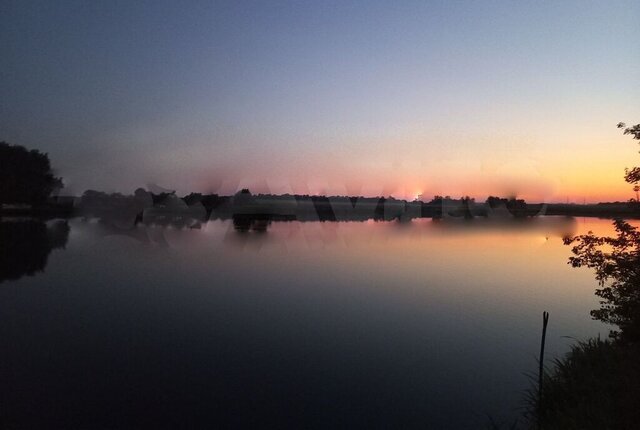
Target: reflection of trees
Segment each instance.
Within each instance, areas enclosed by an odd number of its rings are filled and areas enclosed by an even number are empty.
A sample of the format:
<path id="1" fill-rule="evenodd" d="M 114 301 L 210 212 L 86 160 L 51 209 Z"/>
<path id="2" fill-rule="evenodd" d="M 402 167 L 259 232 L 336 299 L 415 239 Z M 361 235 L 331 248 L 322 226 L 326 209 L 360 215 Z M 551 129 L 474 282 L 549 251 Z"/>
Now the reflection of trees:
<path id="1" fill-rule="evenodd" d="M 7 280 L 15 280 L 27 275 L 31 276 L 38 272 L 44 271 L 50 253 L 53 249 L 65 247 L 68 239 L 69 227 L 67 221 L 56 221 L 48 227 L 44 222 L 33 220 L 24 221 L 0 222 L 0 282 Z"/>
<path id="2" fill-rule="evenodd" d="M 239 232 L 244 233 L 251 231 L 259 232 L 262 233 L 266 232 L 268 227 L 271 223 L 271 217 L 267 216 L 262 216 L 236 214 L 232 216 L 234 229 Z"/>

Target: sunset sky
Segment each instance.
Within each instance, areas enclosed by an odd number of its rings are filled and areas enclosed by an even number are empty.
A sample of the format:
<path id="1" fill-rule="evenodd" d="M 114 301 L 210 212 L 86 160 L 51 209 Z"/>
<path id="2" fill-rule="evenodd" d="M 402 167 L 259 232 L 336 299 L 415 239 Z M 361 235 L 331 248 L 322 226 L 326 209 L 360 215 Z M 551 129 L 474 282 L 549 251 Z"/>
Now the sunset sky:
<path id="1" fill-rule="evenodd" d="M 639 1 L 485 2 L 388 1 L 248 2 L 15 1 L 7 0 L 0 5 L 0 140 L 48 152 L 59 174 L 65 178 L 66 193 L 79 194 L 88 188 L 129 193 L 150 183 L 185 193 L 190 191 L 231 193 L 244 186 L 255 192 L 387 195 L 412 199 L 420 192 L 429 200 L 434 194 L 471 195 L 483 200 L 488 194 L 515 195 L 537 201 L 582 201 L 625 200 L 635 196 L 623 180 L 624 168 L 640 164 L 639 146 L 615 128 L 616 122 L 640 123 L 640 5 Z"/>

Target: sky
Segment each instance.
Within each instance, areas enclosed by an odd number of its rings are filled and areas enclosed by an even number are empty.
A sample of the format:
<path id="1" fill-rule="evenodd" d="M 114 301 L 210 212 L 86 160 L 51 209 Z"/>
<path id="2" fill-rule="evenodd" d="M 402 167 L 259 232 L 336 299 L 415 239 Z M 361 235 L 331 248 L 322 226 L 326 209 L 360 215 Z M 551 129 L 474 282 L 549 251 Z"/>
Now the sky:
<path id="1" fill-rule="evenodd" d="M 499 1 L 192 1 L 111 1 L 107 2 L 3 0 L 0 4 L 0 140 L 46 151 L 67 186 L 63 193 L 80 195 L 86 188 L 131 193 L 135 188 L 154 185 L 186 193 L 190 191 L 228 193 L 247 187 L 256 192 L 416 197 L 472 195 L 480 200 L 491 194 L 518 196 L 534 201 L 623 201 L 635 196 L 623 179 L 624 169 L 640 163 L 637 144 L 614 126 L 619 122 L 640 123 L 640 1 L 503 2 Z"/>

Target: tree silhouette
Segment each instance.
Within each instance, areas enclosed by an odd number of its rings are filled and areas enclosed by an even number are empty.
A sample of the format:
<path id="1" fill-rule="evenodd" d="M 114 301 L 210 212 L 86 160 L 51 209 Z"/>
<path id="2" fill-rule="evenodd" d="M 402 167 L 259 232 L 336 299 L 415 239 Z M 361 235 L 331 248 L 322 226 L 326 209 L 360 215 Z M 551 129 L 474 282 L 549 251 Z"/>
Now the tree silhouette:
<path id="1" fill-rule="evenodd" d="M 622 220 L 615 220 L 614 225 L 617 237 L 597 237 L 592 232 L 577 237 L 565 239 L 565 244 L 575 244 L 572 249 L 574 256 L 569 258 L 569 263 L 574 267 L 586 266 L 595 270 L 596 279 L 601 287 L 596 290 L 596 295 L 600 297 L 601 308 L 590 312 L 593 318 L 619 327 L 620 331 L 612 331 L 612 337 L 630 341 L 640 340 L 640 232 L 634 227 Z"/>
<path id="2" fill-rule="evenodd" d="M 575 255 L 569 258 L 569 263 L 574 267 L 586 267 L 594 269 L 600 288 L 596 290 L 596 295 L 600 297 L 601 308 L 590 312 L 593 318 L 618 326 L 621 331 L 612 331 L 612 337 L 628 342 L 636 342 L 640 340 L 640 232 L 628 223 L 619 219 L 613 222 L 617 237 L 603 237 L 595 236 L 591 231 L 584 235 L 564 239 L 565 244 L 574 245 L 571 252 Z M 637 184 L 640 180 L 640 167 L 626 169 L 625 179 L 628 183 Z M 617 128 L 624 128 L 624 134 L 631 134 L 635 140 L 640 140 L 640 124 L 627 128 L 624 123 L 619 123 Z"/>
<path id="3" fill-rule="evenodd" d="M 0 203 L 15 203 L 36 205 L 44 203 L 54 190 L 62 187 L 62 180 L 53 175 L 48 155 L 35 150 L 30 150 L 18 145 L 11 145 L 5 142 L 0 142 Z"/>
<path id="4" fill-rule="evenodd" d="M 625 169 L 625 181 L 631 184 L 636 184 L 640 183 L 640 167 L 634 167 L 630 169 L 628 168 Z M 630 127 L 627 127 L 625 123 L 621 122 L 617 126 L 618 128 L 623 129 L 623 134 L 628 135 L 626 134 L 632 135 L 633 139 L 640 141 L 640 123 Z"/>

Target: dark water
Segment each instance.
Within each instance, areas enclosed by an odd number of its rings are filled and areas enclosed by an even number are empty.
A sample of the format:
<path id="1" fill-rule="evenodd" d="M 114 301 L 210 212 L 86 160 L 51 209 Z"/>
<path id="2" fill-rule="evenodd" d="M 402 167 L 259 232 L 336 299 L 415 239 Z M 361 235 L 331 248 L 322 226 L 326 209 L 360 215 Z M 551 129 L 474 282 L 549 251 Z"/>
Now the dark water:
<path id="1" fill-rule="evenodd" d="M 237 233 L 230 222 L 210 222 L 198 230 L 140 226 L 128 231 L 80 221 L 25 225 L 3 222 L 0 231 L 0 428 L 31 428 L 485 428 L 490 416 L 499 421 L 517 418 L 528 380 L 524 373 L 535 372 L 543 309 L 551 313 L 547 343 L 548 358 L 562 354 L 573 341 L 562 336 L 581 338 L 607 333 L 607 328 L 590 320 L 588 312 L 597 305 L 591 273 L 566 266 L 569 249 L 561 244 L 561 235 L 589 230 L 610 231 L 608 220 L 563 221 L 546 219 L 504 226 L 481 222 L 443 224 L 419 219 L 409 223 L 274 223 L 264 232 Z"/>

